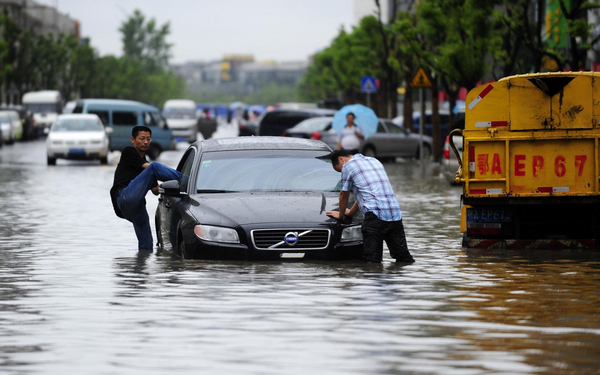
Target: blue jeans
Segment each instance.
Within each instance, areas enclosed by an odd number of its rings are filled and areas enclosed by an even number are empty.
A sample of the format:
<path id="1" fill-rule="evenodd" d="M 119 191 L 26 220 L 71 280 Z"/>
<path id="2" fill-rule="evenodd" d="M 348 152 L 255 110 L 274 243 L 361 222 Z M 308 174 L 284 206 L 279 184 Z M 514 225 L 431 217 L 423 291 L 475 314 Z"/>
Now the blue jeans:
<path id="1" fill-rule="evenodd" d="M 178 179 L 180 175 L 178 171 L 155 162 L 149 165 L 146 169 L 130 182 L 128 186 L 121 190 L 117 198 L 117 204 L 122 213 L 124 218 L 133 223 L 134 228 L 138 241 L 138 249 L 153 250 L 153 241 L 150 228 L 149 219 L 145 204 L 145 197 L 147 193 L 153 186 L 156 180 L 165 181 Z"/>

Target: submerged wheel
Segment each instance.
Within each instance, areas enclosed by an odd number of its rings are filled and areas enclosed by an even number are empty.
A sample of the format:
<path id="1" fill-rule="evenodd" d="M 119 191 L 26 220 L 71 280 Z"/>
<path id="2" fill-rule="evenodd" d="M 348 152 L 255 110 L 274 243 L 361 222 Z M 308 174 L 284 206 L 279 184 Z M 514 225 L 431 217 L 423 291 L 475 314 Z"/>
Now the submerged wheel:
<path id="1" fill-rule="evenodd" d="M 426 160 L 430 158 L 432 154 L 431 146 L 428 146 L 430 145 L 424 143 L 423 146 L 423 160 Z M 417 150 L 415 157 L 418 160 L 420 157 L 420 151 L 418 147 Z"/>
<path id="2" fill-rule="evenodd" d="M 161 229 L 160 225 L 160 221 L 158 217 L 155 217 L 155 228 L 157 236 L 157 245 L 160 249 L 164 249 L 164 244 L 163 242 Z"/>
<path id="3" fill-rule="evenodd" d="M 160 147 L 155 145 L 151 145 L 146 153 L 152 160 L 154 160 L 158 159 L 159 155 L 160 155 L 161 151 Z"/>
<path id="4" fill-rule="evenodd" d="M 47 164 L 50 165 L 56 165 L 56 158 L 47 157 Z"/>
<path id="5" fill-rule="evenodd" d="M 373 147 L 369 146 L 370 147 L 365 148 L 363 152 L 363 154 L 364 156 L 376 158 L 377 157 L 375 149 Z"/>
<path id="6" fill-rule="evenodd" d="M 187 255 L 186 247 L 185 242 L 183 239 L 182 233 L 180 232 L 178 236 L 178 245 L 177 252 L 181 259 L 182 260 L 188 258 Z"/>

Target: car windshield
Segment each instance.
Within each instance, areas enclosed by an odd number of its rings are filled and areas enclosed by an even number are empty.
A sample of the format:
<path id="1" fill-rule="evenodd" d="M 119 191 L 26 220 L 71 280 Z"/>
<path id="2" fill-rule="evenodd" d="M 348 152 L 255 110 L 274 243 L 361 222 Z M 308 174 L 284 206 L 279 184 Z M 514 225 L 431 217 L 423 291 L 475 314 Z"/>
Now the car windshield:
<path id="1" fill-rule="evenodd" d="M 27 109 L 35 113 L 56 113 L 57 111 L 57 104 L 55 103 L 29 103 L 25 104 L 26 109 Z"/>
<path id="2" fill-rule="evenodd" d="M 324 130 L 331 124 L 332 120 L 330 119 L 310 119 L 312 120 L 307 120 L 300 123 L 293 128 L 294 131 L 306 131 L 311 132 Z"/>
<path id="3" fill-rule="evenodd" d="M 299 151 L 285 150 L 245 151 L 209 152 L 203 154 L 201 161 L 197 181 L 197 192 L 231 192 L 268 191 L 272 192 L 295 191 L 339 191 L 340 185 L 340 174 L 332 169 L 328 151 Z"/>
<path id="4" fill-rule="evenodd" d="M 195 119 L 196 117 L 196 113 L 195 109 L 185 108 L 166 108 L 163 112 L 164 117 L 167 119 Z"/>
<path id="5" fill-rule="evenodd" d="M 59 119 L 52 129 L 53 132 L 67 132 L 71 131 L 80 132 L 97 131 L 101 131 L 104 129 L 97 119 Z"/>

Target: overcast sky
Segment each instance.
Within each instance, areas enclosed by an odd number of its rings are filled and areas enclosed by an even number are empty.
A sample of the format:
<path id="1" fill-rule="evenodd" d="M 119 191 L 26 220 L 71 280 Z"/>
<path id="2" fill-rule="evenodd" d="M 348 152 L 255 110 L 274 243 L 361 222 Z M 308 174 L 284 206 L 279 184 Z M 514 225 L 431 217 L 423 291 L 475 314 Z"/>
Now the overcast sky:
<path id="1" fill-rule="evenodd" d="M 173 43 L 171 63 L 180 63 L 188 61 L 220 59 L 225 54 L 253 54 L 256 60 L 275 60 L 279 61 L 304 60 L 310 55 L 328 46 L 343 25 L 348 31 L 353 21 L 353 0 L 118 0 L 36 0 L 40 3 L 58 7 L 61 13 L 66 13 L 81 23 L 81 36 L 91 37 L 91 45 L 103 55 L 110 54 L 120 56 L 122 49 L 121 36 L 118 29 L 123 21 L 136 9 L 140 9 L 147 19 L 154 17 L 159 25 L 170 22 L 171 32 L 168 41 Z"/>

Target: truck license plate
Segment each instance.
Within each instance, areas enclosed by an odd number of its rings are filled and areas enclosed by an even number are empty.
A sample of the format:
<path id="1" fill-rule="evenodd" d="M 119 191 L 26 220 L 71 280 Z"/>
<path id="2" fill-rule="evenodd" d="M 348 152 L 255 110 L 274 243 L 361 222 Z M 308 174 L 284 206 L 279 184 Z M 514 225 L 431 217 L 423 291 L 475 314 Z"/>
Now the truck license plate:
<path id="1" fill-rule="evenodd" d="M 501 209 L 471 208 L 467 208 L 467 222 L 512 222 L 512 210 L 505 209 Z"/>

